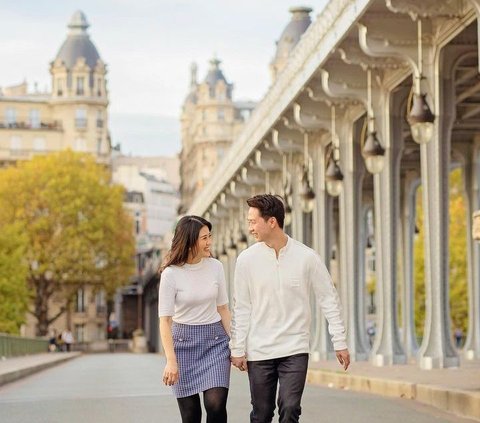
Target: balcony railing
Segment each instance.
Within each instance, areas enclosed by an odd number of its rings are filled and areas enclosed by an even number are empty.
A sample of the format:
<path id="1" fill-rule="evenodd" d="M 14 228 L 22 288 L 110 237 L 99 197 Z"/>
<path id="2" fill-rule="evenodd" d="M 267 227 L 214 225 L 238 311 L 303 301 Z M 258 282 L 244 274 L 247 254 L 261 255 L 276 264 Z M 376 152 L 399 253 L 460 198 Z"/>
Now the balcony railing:
<path id="1" fill-rule="evenodd" d="M 0 129 L 10 129 L 31 130 L 35 130 L 39 131 L 50 130 L 58 131 L 63 129 L 61 122 L 56 120 L 52 121 L 43 121 L 33 124 L 29 122 L 24 120 L 12 122 L 0 122 Z"/>
<path id="2" fill-rule="evenodd" d="M 48 340 L 40 338 L 27 338 L 8 334 L 0 333 L 0 357 L 13 357 L 39 353 L 48 352 Z"/>

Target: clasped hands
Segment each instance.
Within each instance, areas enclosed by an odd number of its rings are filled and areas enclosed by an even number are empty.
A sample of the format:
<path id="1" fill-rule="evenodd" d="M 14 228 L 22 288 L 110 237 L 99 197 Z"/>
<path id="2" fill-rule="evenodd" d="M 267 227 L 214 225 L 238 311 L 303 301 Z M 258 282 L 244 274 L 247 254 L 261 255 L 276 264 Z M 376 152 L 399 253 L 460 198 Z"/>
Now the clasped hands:
<path id="1" fill-rule="evenodd" d="M 241 371 L 248 371 L 247 361 L 246 356 L 236 357 L 231 356 L 230 358 L 232 365 L 239 369 Z"/>

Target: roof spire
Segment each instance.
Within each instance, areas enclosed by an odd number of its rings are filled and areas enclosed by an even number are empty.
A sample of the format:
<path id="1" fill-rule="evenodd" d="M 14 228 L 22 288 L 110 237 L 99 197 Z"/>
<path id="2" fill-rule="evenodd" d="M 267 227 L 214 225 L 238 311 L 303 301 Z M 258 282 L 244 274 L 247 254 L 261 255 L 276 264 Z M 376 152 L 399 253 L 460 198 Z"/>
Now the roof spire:
<path id="1" fill-rule="evenodd" d="M 74 35 L 86 34 L 86 29 L 90 26 L 87 20 L 85 15 L 82 11 L 78 10 L 72 15 L 72 17 L 69 24 L 68 25 L 69 30 L 70 28 L 69 34 Z"/>

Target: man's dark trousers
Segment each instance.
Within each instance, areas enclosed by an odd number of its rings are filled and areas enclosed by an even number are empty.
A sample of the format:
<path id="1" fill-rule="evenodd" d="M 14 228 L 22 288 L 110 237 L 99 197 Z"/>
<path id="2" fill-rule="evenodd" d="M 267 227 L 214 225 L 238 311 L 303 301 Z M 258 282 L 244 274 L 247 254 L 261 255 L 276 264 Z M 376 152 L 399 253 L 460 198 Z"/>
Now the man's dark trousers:
<path id="1" fill-rule="evenodd" d="M 275 400 L 277 389 L 277 381 L 279 385 L 278 405 L 279 411 L 279 423 L 294 423 L 299 422 L 299 417 L 301 413 L 301 399 L 305 384 L 308 365 L 308 353 L 278 358 L 258 361 L 248 361 L 248 372 L 253 409 L 250 415 L 250 423 L 271 423 L 273 418 L 275 407 Z"/>

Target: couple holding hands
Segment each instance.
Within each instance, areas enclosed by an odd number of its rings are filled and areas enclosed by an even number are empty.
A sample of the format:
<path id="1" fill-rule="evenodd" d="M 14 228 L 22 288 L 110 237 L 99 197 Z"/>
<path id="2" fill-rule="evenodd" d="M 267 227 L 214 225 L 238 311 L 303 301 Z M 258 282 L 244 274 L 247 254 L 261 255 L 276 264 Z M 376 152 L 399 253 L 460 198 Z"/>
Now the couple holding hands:
<path id="1" fill-rule="evenodd" d="M 310 296 L 314 292 L 317 304 L 325 315 L 338 361 L 347 370 L 350 360 L 337 292 L 322 260 L 314 250 L 289 237 L 283 230 L 285 214 L 284 206 L 280 197 L 264 193 L 248 199 L 248 229 L 257 242 L 238 255 L 235 269 L 233 317 L 230 317 L 223 265 L 211 256 L 212 224 L 199 216 L 185 216 L 178 222 L 169 252 L 162 266 L 159 293 L 159 313 L 161 337 L 167 360 L 162 381 L 173 388 L 183 423 L 200 423 L 202 413 L 200 397 L 202 391 L 208 423 L 227 423 L 226 407 L 230 378 L 231 364 L 248 373 L 252 407 L 250 423 L 267 423 L 273 420 L 278 385 L 279 423 L 298 422 L 301 411 L 301 399 L 305 384 L 308 365 L 311 315 Z"/>

